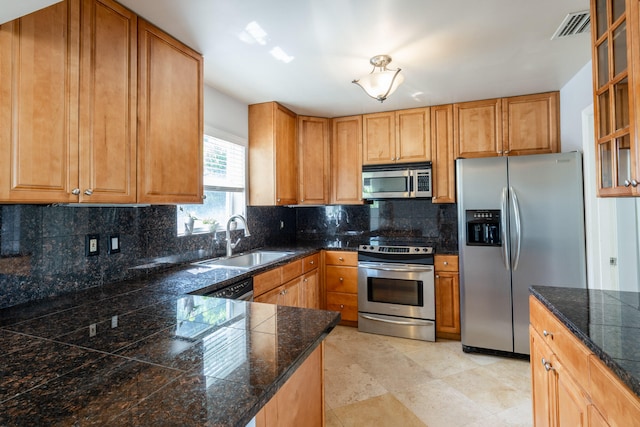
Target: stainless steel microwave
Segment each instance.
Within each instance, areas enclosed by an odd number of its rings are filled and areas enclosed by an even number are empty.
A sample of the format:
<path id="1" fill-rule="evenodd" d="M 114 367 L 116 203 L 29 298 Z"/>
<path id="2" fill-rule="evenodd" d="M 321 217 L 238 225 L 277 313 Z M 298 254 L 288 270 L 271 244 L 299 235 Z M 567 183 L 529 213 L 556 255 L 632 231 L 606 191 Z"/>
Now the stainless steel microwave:
<path id="1" fill-rule="evenodd" d="M 422 163 L 418 164 L 364 166 L 362 174 L 362 199 L 412 198 L 427 198 L 432 197 L 431 178 L 431 163 Z"/>

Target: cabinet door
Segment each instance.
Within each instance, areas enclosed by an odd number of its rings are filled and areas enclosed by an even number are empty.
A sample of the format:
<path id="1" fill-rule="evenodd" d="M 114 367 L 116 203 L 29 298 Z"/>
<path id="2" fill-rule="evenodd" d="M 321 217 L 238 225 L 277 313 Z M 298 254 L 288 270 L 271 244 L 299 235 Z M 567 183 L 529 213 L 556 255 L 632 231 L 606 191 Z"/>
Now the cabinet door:
<path id="1" fill-rule="evenodd" d="M 282 291 L 278 303 L 280 305 L 296 307 L 301 307 L 301 299 L 302 277 L 300 277 L 285 283 L 287 284 L 282 285 Z"/>
<path id="2" fill-rule="evenodd" d="M 363 157 L 362 164 L 365 165 L 394 163 L 398 159 L 396 151 L 395 132 L 395 112 L 385 112 L 383 113 L 367 114 L 362 116 L 363 130 L 363 141 L 362 145 Z"/>
<path id="3" fill-rule="evenodd" d="M 416 162 L 431 161 L 430 109 L 428 108 L 420 108 L 396 111 L 396 152 L 397 162 Z"/>
<path id="4" fill-rule="evenodd" d="M 551 360 L 552 353 L 543 340 L 532 326 L 530 326 L 530 345 L 531 375 L 533 410 L 533 426 L 540 427 L 552 426 L 551 412 L 552 408 L 552 399 L 549 374 L 544 365 Z"/>
<path id="5" fill-rule="evenodd" d="M 302 291 L 302 301 L 301 306 L 307 308 L 320 309 L 319 277 L 319 273 L 317 269 L 314 270 L 305 274 L 302 279 L 301 289 Z"/>
<path id="6" fill-rule="evenodd" d="M 331 177 L 332 181 L 331 194 L 331 204 L 362 204 L 362 115 L 332 119 L 331 161 Z"/>
<path id="7" fill-rule="evenodd" d="M 459 339 L 461 331 L 460 324 L 459 278 L 458 273 L 448 272 L 437 272 L 435 278 L 436 316 L 436 334 L 441 337 L 452 339 Z"/>
<path id="8" fill-rule="evenodd" d="M 330 189 L 329 130 L 329 119 L 314 117 L 298 116 L 298 162 L 299 204 L 328 204 Z"/>
<path id="9" fill-rule="evenodd" d="M 454 104 L 454 136 L 455 158 L 462 157 L 466 158 L 499 156 L 503 154 L 501 108 L 501 99 L 496 99 Z"/>
<path id="10" fill-rule="evenodd" d="M 326 292 L 326 309 L 332 311 L 337 311 L 341 313 L 341 321 L 353 322 L 357 322 L 358 316 L 357 294 L 333 292 Z"/>
<path id="11" fill-rule="evenodd" d="M 272 304 L 279 304 L 282 297 L 281 295 L 283 291 L 283 286 L 279 286 L 254 298 L 255 303 L 256 302 Z"/>
<path id="12" fill-rule="evenodd" d="M 640 77 L 640 70 L 637 63 L 629 63 L 629 60 L 640 62 L 638 51 L 639 23 L 637 1 L 591 0 L 593 77 L 596 169 L 598 196 L 612 196 L 637 195 L 640 189 L 633 183 L 640 180 L 637 141 L 638 123 L 633 117 L 635 107 L 636 119 L 640 117 L 640 112 L 636 107 L 638 103 L 638 83 L 635 78 Z"/>
<path id="13" fill-rule="evenodd" d="M 297 119 L 295 113 L 277 104 L 275 112 L 276 134 L 276 160 L 275 164 L 276 170 L 276 205 L 289 205 L 297 203 L 297 168 L 296 137 L 296 125 Z"/>
<path id="14" fill-rule="evenodd" d="M 540 94 L 512 97 L 502 99 L 502 106 L 504 149 L 504 155 L 519 155 L 552 153 L 559 152 L 560 129 L 559 124 L 559 92 L 550 92 Z"/>
<path id="15" fill-rule="evenodd" d="M 137 19 L 135 14 L 111 0 L 83 0 L 82 6 L 80 96 L 80 202 L 136 203 L 136 156 L 137 36 Z"/>
<path id="16" fill-rule="evenodd" d="M 202 56 L 144 20 L 138 19 L 138 32 L 139 83 L 138 92 L 138 202 L 143 203 L 201 203 L 203 192 L 203 99 Z"/>
<path id="17" fill-rule="evenodd" d="M 445 105 L 443 106 L 431 107 L 432 162 L 432 203 L 455 203 L 455 169 L 453 135 L 453 105 Z"/>
<path id="18" fill-rule="evenodd" d="M 78 187 L 78 104 L 79 0 L 72 0 L 58 3 L 2 25 L 0 31 L 0 137 L 0 201 L 41 203 L 62 202 L 78 202 L 78 196 L 71 193 Z"/>
<path id="19" fill-rule="evenodd" d="M 584 392 L 573 379 L 567 370 L 565 370 L 561 362 L 554 358 L 551 363 L 552 369 L 549 373 L 555 381 L 555 388 L 554 393 L 556 397 L 555 402 L 555 426 L 588 426 L 588 409 L 589 403 L 588 398 Z"/>

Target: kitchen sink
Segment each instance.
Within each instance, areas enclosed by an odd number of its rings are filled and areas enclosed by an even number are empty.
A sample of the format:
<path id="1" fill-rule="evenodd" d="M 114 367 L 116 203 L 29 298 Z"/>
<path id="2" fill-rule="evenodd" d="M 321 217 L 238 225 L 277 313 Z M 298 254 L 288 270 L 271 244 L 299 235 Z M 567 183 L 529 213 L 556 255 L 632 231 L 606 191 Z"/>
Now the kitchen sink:
<path id="1" fill-rule="evenodd" d="M 201 261 L 194 264 L 199 266 L 213 268 L 219 268 L 242 269 L 246 270 L 267 264 L 288 256 L 293 255 L 293 252 L 279 251 L 253 251 L 255 252 L 246 253 L 233 256 L 213 259 Z"/>

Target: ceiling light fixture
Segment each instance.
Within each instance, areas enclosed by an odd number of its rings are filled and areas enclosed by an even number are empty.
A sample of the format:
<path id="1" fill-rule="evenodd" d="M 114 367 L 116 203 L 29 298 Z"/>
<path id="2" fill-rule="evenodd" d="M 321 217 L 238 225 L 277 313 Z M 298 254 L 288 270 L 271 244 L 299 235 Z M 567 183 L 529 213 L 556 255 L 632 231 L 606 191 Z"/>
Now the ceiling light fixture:
<path id="1" fill-rule="evenodd" d="M 359 86 L 371 97 L 382 102 L 392 93 L 396 90 L 399 85 L 404 81 L 404 76 L 400 74 L 401 69 L 388 69 L 387 66 L 393 59 L 387 55 L 378 55 L 371 58 L 370 62 L 373 66 L 373 70 L 368 74 L 359 79 L 351 81 Z"/>

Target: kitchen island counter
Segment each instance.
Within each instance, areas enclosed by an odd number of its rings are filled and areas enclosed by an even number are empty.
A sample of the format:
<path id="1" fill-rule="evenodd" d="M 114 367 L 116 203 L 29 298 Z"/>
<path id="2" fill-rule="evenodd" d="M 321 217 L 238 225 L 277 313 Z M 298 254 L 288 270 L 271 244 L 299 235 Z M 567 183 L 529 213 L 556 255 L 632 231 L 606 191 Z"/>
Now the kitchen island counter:
<path id="1" fill-rule="evenodd" d="M 640 398 L 640 293 L 605 290 L 583 289 L 537 286 L 533 286 L 529 291 L 558 319 L 632 391 Z"/>
<path id="2" fill-rule="evenodd" d="M 0 425 L 219 425 L 242 426 L 251 420 L 322 341 L 339 321 L 339 313 L 189 295 L 204 279 L 188 280 L 202 276 L 189 267 L 151 276 L 147 279 L 104 286 L 0 311 L 0 345 L 3 355 L 0 365 Z"/>

